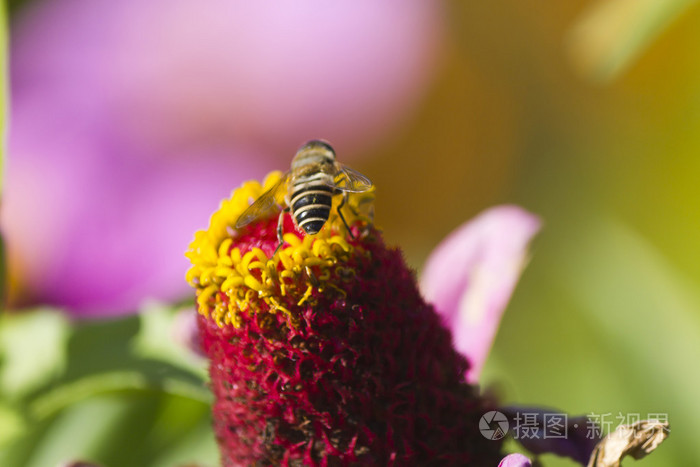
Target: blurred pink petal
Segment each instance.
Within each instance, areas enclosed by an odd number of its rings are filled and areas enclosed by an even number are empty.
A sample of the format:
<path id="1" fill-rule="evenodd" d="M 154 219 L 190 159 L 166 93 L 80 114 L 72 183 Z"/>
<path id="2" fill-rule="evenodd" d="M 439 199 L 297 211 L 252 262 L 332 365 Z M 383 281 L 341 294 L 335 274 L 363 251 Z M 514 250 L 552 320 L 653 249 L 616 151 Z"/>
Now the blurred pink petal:
<path id="1" fill-rule="evenodd" d="M 194 231 L 207 225 L 206 213 L 246 178 L 259 178 L 272 169 L 286 169 L 296 147 L 315 136 L 331 140 L 344 160 L 352 150 L 364 149 L 400 123 L 419 100 L 432 75 L 440 41 L 443 5 L 419 0 L 321 2 L 311 0 L 267 6 L 261 3 L 212 0 L 206 4 L 181 0 L 56 0 L 29 2 L 13 22 L 10 58 L 12 102 L 7 179 L 2 216 L 11 262 L 11 274 L 37 302 L 62 306 L 81 316 L 132 312 L 146 297 L 172 301 L 186 292 L 184 251 Z"/>
<path id="2" fill-rule="evenodd" d="M 514 453 L 507 456 L 499 463 L 498 467 L 532 467 L 531 461 L 527 457 L 523 455 L 518 453 Z"/>
<path id="3" fill-rule="evenodd" d="M 493 341 L 503 312 L 515 287 L 527 258 L 527 246 L 534 234 L 539 230 L 540 222 L 537 217 L 516 206 L 500 206 L 488 210 L 450 234 L 433 252 L 427 262 L 421 278 L 421 287 L 426 299 L 434 304 L 437 310 L 444 318 L 446 325 L 452 330 L 455 348 L 469 359 L 471 366 L 466 378 L 472 382 L 477 380 Z"/>
<path id="4" fill-rule="evenodd" d="M 322 138 L 333 142 L 339 153 L 352 153 L 372 145 L 399 124 L 420 101 L 436 69 L 442 39 L 444 3 L 419 0 L 393 0 L 378 2 L 371 0 L 302 0 L 290 3 L 240 2 L 210 0 L 205 5 L 187 0 L 56 0 L 33 3 L 20 17 L 13 34 L 14 76 L 40 75 L 49 93 L 58 94 L 78 107 L 70 113 L 106 106 L 116 124 L 150 145 L 169 145 L 195 140 L 235 141 L 239 145 L 287 154 L 309 138 Z"/>
<path id="5" fill-rule="evenodd" d="M 2 214 L 7 242 L 11 269 L 32 296 L 34 302 L 59 305 L 80 316 L 109 315 L 135 311 L 144 299 L 177 300 L 186 293 L 187 285 L 182 277 L 188 263 L 182 252 L 197 228 L 207 225 L 209 209 L 230 193 L 231 184 L 253 177 L 258 167 L 269 168 L 269 162 L 251 160 L 247 163 L 197 163 L 197 158 L 185 157 L 171 164 L 158 164 L 151 160 L 124 158 L 118 162 L 87 157 L 81 144 L 62 145 L 54 139 L 47 139 L 43 144 L 55 143 L 56 157 L 37 158 L 30 151 L 10 161 Z M 199 151 L 199 162 L 211 160 L 211 152 Z M 242 161 L 246 154 L 231 154 Z M 18 149 L 17 141 L 12 147 Z"/>

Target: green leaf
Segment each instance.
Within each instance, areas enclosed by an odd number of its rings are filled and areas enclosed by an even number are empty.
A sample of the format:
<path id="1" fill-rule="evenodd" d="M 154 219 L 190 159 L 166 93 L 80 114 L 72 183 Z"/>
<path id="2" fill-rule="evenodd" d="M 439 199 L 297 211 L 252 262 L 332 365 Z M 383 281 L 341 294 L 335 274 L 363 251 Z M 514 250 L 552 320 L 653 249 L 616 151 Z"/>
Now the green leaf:
<path id="1" fill-rule="evenodd" d="M 570 57 L 575 67 L 581 74 L 594 81 L 603 82 L 611 81 L 625 71 L 667 27 L 692 5 L 696 3 L 696 0 L 599 0 L 589 7 L 570 30 L 567 46 Z"/>
<path id="2" fill-rule="evenodd" d="M 140 314 L 140 330 L 133 343 L 133 349 L 136 354 L 144 358 L 155 358 L 193 372 L 203 379 L 207 378 L 206 360 L 185 347 L 175 339 L 175 335 L 182 324 L 185 314 L 197 314 L 193 307 L 186 307 L 173 313 L 164 305 L 156 303 L 150 303 L 145 307 L 145 311 Z"/>
<path id="3" fill-rule="evenodd" d="M 672 437 L 645 461 L 657 465 L 698 465 L 700 447 L 693 437 L 694 427 L 700 414 L 696 389 L 700 383 L 700 377 L 690 362 L 700 361 L 700 299 L 695 285 L 687 280 L 649 240 L 617 219 L 586 212 L 560 223 L 550 222 L 545 229 L 499 332 L 494 355 L 483 382 L 496 381 L 504 387 L 518 388 L 509 395 L 508 404 L 547 405 L 574 414 L 606 414 L 610 429 L 623 422 L 617 416 L 647 418 L 652 414 L 668 415 Z M 572 464 L 544 457 L 544 465 L 560 466 Z M 532 285 L 537 283 L 544 284 L 538 289 Z"/>
<path id="4" fill-rule="evenodd" d="M 692 283 L 680 274 L 654 246 L 639 234 L 620 222 L 606 220 L 591 226 L 585 241 L 572 251 L 563 276 L 567 278 L 569 290 L 586 309 L 586 315 L 606 341 L 614 344 L 614 361 L 625 363 L 617 368 L 617 376 L 628 382 L 627 393 L 630 398 L 636 398 L 652 412 L 668 414 L 674 438 L 681 440 L 689 447 L 688 457 L 700 459 L 700 447 L 693 439 L 692 433 L 700 414 L 700 407 L 697 403 L 697 389 L 700 385 L 700 373 L 687 366 L 687 362 L 700 362 L 700 321 L 696 312 L 700 307 L 700 299 Z M 664 452 L 662 447 L 654 457 Z"/>
<path id="5" fill-rule="evenodd" d="M 188 351 L 174 343 L 169 336 L 176 311 L 161 307 L 148 310 L 139 315 L 134 315 L 109 320 L 87 321 L 74 324 L 65 349 L 66 368 L 58 377 L 49 381 L 32 395 L 29 407 L 31 415 L 40 418 L 49 416 L 54 412 L 83 398 L 102 393 L 124 390 L 144 390 L 148 389 L 181 395 L 204 402 L 210 401 L 210 394 L 205 385 L 205 362 L 187 355 Z M 158 343 L 159 338 L 170 343 Z M 162 325 L 162 330 L 153 329 Z"/>
<path id="6" fill-rule="evenodd" d="M 14 408 L 4 404 L 0 404 L 0 446 L 8 443 L 19 436 L 27 429 L 24 417 Z"/>
<path id="7" fill-rule="evenodd" d="M 0 316 L 0 359 L 3 363 L 0 367 L 0 393 L 5 398 L 12 400 L 19 398 L 60 374 L 66 368 L 66 351 L 65 346 L 68 340 L 69 326 L 65 317 L 56 311 L 48 310 L 39 310 L 34 312 Z"/>
<path id="8" fill-rule="evenodd" d="M 71 459 L 86 459 L 112 467 L 135 465 L 173 465 L 194 462 L 204 465 L 216 465 L 218 454 L 211 427 L 210 412 L 211 395 L 206 385 L 206 362 L 173 339 L 173 328 L 181 311 L 160 305 L 152 305 L 141 314 L 100 321 L 70 322 L 57 311 L 41 310 L 3 316 L 0 320 L 0 390 L 7 405 L 0 405 L 0 465 L 7 467 L 56 465 Z"/>
<path id="9" fill-rule="evenodd" d="M 177 396 L 151 391 L 123 391 L 91 396 L 67 407 L 48 419 L 33 426 L 25 436 L 0 452 L 0 464 L 4 467 L 38 467 L 58 465 L 63 462 L 81 459 L 112 467 L 167 465 L 171 466 L 180 465 L 190 462 L 200 465 L 217 465 L 218 451 L 211 428 L 210 405 Z"/>

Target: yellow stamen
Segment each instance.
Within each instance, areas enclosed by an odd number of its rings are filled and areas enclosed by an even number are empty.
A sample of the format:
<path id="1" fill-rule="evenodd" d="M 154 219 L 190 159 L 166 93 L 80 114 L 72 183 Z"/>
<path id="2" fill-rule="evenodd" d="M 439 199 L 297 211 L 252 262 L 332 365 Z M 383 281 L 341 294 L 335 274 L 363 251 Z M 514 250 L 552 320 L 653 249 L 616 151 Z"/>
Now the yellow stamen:
<path id="1" fill-rule="evenodd" d="M 314 288 L 310 285 L 309 285 L 301 300 L 296 304 L 300 306 L 311 296 L 313 289 Z"/>
<path id="2" fill-rule="evenodd" d="M 344 296 L 344 291 L 329 281 L 335 276 L 347 281 L 354 276 L 354 270 L 346 265 L 352 254 L 365 254 L 360 247 L 354 247 L 346 241 L 347 232 L 336 210 L 341 197 L 336 196 L 329 220 L 317 235 L 301 237 L 289 231 L 283 235 L 285 246 L 271 259 L 258 247 L 244 253 L 235 245 L 237 233 L 233 227 L 238 219 L 251 203 L 280 179 L 281 172 L 272 172 L 262 185 L 257 182 L 246 182 L 228 198 L 212 216 L 208 230 L 197 232 L 186 254 L 192 264 L 186 276 L 187 281 L 198 290 L 197 304 L 200 313 L 212 319 L 220 326 L 229 325 L 241 327 L 241 314 L 281 312 L 296 323 L 295 313 L 280 302 L 280 297 L 287 297 L 298 306 L 313 304 L 313 291 L 333 291 Z M 349 224 L 371 225 L 370 216 L 361 214 L 373 199 L 373 192 L 350 195 L 348 208 L 343 211 Z M 278 215 L 280 211 L 273 211 L 271 215 Z"/>

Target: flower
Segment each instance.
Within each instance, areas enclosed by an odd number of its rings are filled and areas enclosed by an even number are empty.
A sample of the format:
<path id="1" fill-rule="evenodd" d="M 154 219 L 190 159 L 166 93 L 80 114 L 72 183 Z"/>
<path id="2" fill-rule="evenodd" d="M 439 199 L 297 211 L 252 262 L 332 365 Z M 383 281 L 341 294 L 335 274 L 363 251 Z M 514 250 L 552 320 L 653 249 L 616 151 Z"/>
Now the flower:
<path id="1" fill-rule="evenodd" d="M 523 455 L 518 453 L 514 453 L 507 456 L 498 464 L 498 467 L 531 467 L 532 465 L 529 459 Z"/>
<path id="2" fill-rule="evenodd" d="M 334 2 L 303 1 L 269 7 L 255 2 L 209 1 L 206 5 L 180 0 L 57 0 L 33 2 L 18 13 L 13 23 L 10 58 L 12 107 L 7 184 L 3 195 L 3 228 L 9 243 L 11 272 L 26 300 L 65 307 L 76 315 L 93 316 L 133 312 L 145 298 L 174 301 L 188 293 L 179 273 L 187 265 L 179 253 L 197 225 L 203 225 L 205 208 L 225 196 L 233 185 L 271 170 L 289 155 L 283 150 L 309 134 L 328 134 L 349 152 L 360 152 L 391 130 L 419 101 L 434 71 L 435 54 L 440 42 L 442 4 L 413 0 L 376 3 L 346 0 Z"/>
<path id="3" fill-rule="evenodd" d="M 518 408 L 498 408 L 466 380 L 472 364 L 481 367 L 501 315 L 525 262 L 527 245 L 540 226 L 538 218 L 510 205 L 489 210 L 464 226 L 439 246 L 429 260 L 423 285 L 448 312 L 441 315 L 420 296 L 413 273 L 405 266 L 400 251 L 386 247 L 370 216 L 373 193 L 353 194 L 345 213 L 351 232 L 337 214 L 338 199 L 324 228 L 314 237 L 300 233 L 289 214 L 281 214 L 284 244 L 278 245 L 278 216 L 265 215 L 239 231 L 232 228 L 250 203 L 278 181 L 282 174 L 275 172 L 262 184 L 250 181 L 234 192 L 212 216 L 208 230 L 197 232 L 186 255 L 192 263 L 186 278 L 197 291 L 199 349 L 210 359 L 211 386 L 215 397 L 212 417 L 224 465 L 272 464 L 337 465 L 497 465 L 502 444 L 479 432 L 485 413 L 497 409 L 518 420 Z M 668 423 L 645 421 L 616 430 L 625 436 L 610 435 L 604 439 L 589 436 L 590 421 L 585 417 L 567 418 L 566 437 L 547 437 L 547 420 L 560 413 L 529 407 L 525 412 L 536 416 L 525 437 L 516 425 L 515 434 L 533 454 L 550 452 L 596 467 L 615 467 L 625 455 L 641 457 L 656 448 L 668 434 Z M 515 453 L 501 459 L 498 467 L 530 467 L 533 463 L 524 455 Z M 485 336 L 471 334 L 479 345 L 463 340 L 469 333 L 458 328 L 473 325 Z M 192 344 L 191 334 L 179 330 L 179 340 Z M 445 323 L 455 331 L 456 347 Z M 473 349 L 475 357 L 461 353 Z M 464 320 L 464 314 L 479 319 Z"/>
<path id="4" fill-rule="evenodd" d="M 493 404 L 479 396 L 476 388 L 464 382 L 468 361 L 453 349 L 450 336 L 432 307 L 421 298 L 412 272 L 406 266 L 399 251 L 386 247 L 380 235 L 362 211 L 373 194 L 351 196 L 346 216 L 354 235 L 348 236 L 342 223 L 334 213 L 319 234 L 307 237 L 296 231 L 289 215 L 284 215 L 285 246 L 277 253 L 276 216 L 262 218 L 238 232 L 230 228 L 250 203 L 280 177 L 276 172 L 261 185 L 253 182 L 243 185 L 212 217 L 208 230 L 198 232 L 187 253 L 193 265 L 186 278 L 196 288 L 201 342 L 210 362 L 211 386 L 214 393 L 214 426 L 224 465 L 264 463 L 346 464 L 352 462 L 374 465 L 497 465 L 501 443 L 485 439 L 478 431 L 478 420 Z"/>

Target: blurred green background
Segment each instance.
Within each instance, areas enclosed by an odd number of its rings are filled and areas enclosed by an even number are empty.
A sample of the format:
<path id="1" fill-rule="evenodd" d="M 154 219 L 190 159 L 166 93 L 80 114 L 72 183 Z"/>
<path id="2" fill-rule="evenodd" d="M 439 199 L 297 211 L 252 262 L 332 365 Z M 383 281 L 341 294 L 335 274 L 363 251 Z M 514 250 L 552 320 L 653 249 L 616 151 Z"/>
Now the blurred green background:
<path id="1" fill-rule="evenodd" d="M 635 464 L 641 466 L 694 465 L 700 461 L 700 445 L 692 441 L 695 420 L 700 418 L 700 402 L 694 390 L 700 386 L 700 373 L 694 370 L 700 359 L 700 118 L 700 6 L 688 0 L 528 1 L 504 0 L 488 2 L 449 1 L 445 5 L 445 35 L 438 54 L 436 75 L 414 114 L 351 164 L 371 177 L 377 187 L 377 221 L 389 242 L 402 247 L 410 264 L 419 270 L 432 248 L 450 231 L 485 208 L 500 203 L 516 203 L 541 216 L 545 224 L 532 247 L 532 257 L 506 313 L 482 380 L 510 404 L 547 405 L 575 414 L 609 414 L 615 426 L 618 414 L 668 413 L 672 435 L 652 456 Z M 196 442 L 206 437 L 207 397 L 196 390 L 196 371 L 176 364 L 155 385 L 143 381 L 117 391 L 103 390 L 46 422 L 13 455 L 18 465 L 47 465 L 25 453 L 36 439 L 51 439 L 80 416 L 99 418 L 103 438 L 131 443 L 137 434 L 119 432 L 117 418 L 135 417 L 149 427 L 152 453 L 138 461 L 164 466 L 179 456 L 162 454 L 170 444 L 204 445 L 202 459 L 212 459 L 212 444 Z M 97 441 L 83 451 L 115 466 L 136 462 L 118 450 L 104 454 Z M 135 329 L 124 334 L 129 339 L 145 331 L 138 318 L 130 318 Z M 546 466 L 573 466 L 570 461 L 544 456 Z M 84 357 L 81 352 L 67 353 L 65 362 Z M 12 408 L 1 408 L 21 421 Z"/>

